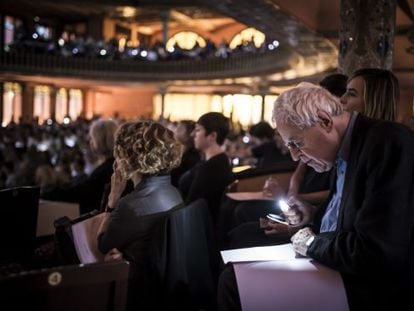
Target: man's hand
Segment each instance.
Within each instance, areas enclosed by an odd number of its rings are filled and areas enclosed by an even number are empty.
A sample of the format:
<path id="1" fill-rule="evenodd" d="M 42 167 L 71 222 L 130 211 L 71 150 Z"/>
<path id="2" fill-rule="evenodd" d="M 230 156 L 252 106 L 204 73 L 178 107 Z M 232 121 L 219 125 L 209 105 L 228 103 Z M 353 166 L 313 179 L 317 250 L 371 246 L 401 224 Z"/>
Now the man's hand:
<path id="1" fill-rule="evenodd" d="M 260 228 L 264 229 L 264 233 L 268 236 L 279 235 L 284 235 L 289 236 L 295 233 L 297 229 L 288 225 L 279 223 L 265 218 L 260 218 Z"/>
<path id="2" fill-rule="evenodd" d="M 105 262 L 117 260 L 122 260 L 123 258 L 122 254 L 118 249 L 114 248 L 113 248 L 105 255 L 104 260 Z"/>
<path id="3" fill-rule="evenodd" d="M 309 223 L 313 217 L 316 208 L 308 203 L 299 199 L 294 196 L 290 196 L 287 202 L 289 209 L 283 212 L 286 218 L 290 225 L 296 227 L 300 227 Z"/>
<path id="4" fill-rule="evenodd" d="M 294 235 L 291 238 L 291 239 L 293 246 L 294 251 L 299 254 L 305 257 L 309 246 L 312 242 L 314 238 L 315 235 L 310 228 L 307 227 L 300 230 Z"/>

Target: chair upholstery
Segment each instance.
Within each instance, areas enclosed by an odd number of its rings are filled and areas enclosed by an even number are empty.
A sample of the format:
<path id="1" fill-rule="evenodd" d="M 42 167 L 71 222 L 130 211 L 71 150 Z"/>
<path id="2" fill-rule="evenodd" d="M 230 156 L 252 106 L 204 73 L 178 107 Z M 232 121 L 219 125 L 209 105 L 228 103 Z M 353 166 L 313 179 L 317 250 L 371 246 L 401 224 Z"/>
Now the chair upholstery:
<path id="1" fill-rule="evenodd" d="M 127 284 L 129 266 L 127 262 L 123 261 L 115 261 L 113 262 L 84 265 L 65 266 L 19 273 L 0 279 L 0 304 L 3 310 L 32 310 L 53 311 L 57 310 L 62 311 L 84 310 L 91 311 L 124 311 L 126 302 Z"/>
<path id="2" fill-rule="evenodd" d="M 142 227 L 146 229 L 148 240 L 144 243 L 137 241 L 130 244 L 123 252 L 125 258 L 131 262 L 131 268 L 128 293 L 128 310 L 157 310 L 161 309 L 182 310 L 214 309 L 216 298 L 216 281 L 218 273 L 218 254 L 215 247 L 213 231 L 207 204 L 204 199 L 199 199 L 186 206 L 176 208 L 166 213 L 155 214 L 150 216 L 142 217 Z"/>
<path id="3" fill-rule="evenodd" d="M 22 263 L 29 260 L 35 242 L 39 200 L 40 191 L 39 187 L 20 187 L 16 188 L 5 189 L 0 191 L 1 212 L 0 223 L 0 240 L 1 250 L 0 261 L 14 261 Z"/>
<path id="4" fill-rule="evenodd" d="M 216 294 L 216 283 L 218 275 L 219 260 L 218 251 L 215 241 L 214 231 L 207 204 L 204 199 L 198 199 L 187 206 L 172 213 L 168 220 L 168 253 L 169 257 L 167 269 L 167 276 L 169 289 L 169 293 L 175 303 L 181 304 L 179 300 L 187 302 L 187 305 L 179 305 L 181 308 L 213 310 L 215 308 Z"/>

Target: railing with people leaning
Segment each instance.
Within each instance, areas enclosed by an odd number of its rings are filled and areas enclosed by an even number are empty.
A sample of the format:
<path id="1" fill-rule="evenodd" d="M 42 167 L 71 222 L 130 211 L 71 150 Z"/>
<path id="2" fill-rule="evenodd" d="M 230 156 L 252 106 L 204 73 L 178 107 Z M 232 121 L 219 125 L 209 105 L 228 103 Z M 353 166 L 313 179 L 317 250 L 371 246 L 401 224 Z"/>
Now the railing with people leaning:
<path id="1" fill-rule="evenodd" d="M 174 80 L 187 80 L 210 79 L 231 78 L 256 75 L 283 71 L 288 69 L 297 62 L 297 55 L 288 50 L 282 49 L 278 50 L 237 55 L 225 59 L 219 58 L 194 59 L 159 61 L 140 61 L 129 59 L 124 60 L 66 57 L 59 55 L 54 55 L 16 52 L 12 53 L 0 52 L 0 69 L 3 73 L 20 74 L 31 74 L 51 76 L 58 76 L 112 80 L 149 80 L 153 81 Z"/>

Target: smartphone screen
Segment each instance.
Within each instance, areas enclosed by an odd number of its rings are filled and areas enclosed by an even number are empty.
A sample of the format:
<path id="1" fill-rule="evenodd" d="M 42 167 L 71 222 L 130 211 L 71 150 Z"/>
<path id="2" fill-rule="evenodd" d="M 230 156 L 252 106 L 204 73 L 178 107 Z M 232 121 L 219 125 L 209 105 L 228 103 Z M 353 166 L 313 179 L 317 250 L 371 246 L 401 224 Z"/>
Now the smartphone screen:
<path id="1" fill-rule="evenodd" d="M 275 214 L 267 214 L 267 218 L 270 220 L 283 224 L 289 225 L 289 224 L 282 216 Z"/>

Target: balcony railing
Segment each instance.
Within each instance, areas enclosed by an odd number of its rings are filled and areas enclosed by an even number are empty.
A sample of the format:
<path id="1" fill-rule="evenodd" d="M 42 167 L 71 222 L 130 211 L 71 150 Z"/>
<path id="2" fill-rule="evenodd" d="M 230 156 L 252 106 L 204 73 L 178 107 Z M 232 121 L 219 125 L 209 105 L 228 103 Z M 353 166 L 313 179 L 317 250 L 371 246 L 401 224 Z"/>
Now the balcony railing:
<path id="1" fill-rule="evenodd" d="M 56 55 L 21 53 L 0 53 L 0 72 L 5 73 L 46 75 L 44 76 L 59 76 L 106 80 L 137 80 L 154 81 L 177 80 L 199 80 L 251 76 L 273 73 L 288 69 L 296 62 L 296 55 L 287 50 L 279 49 L 275 51 L 259 52 L 241 55 L 232 55 L 229 59 L 211 58 L 199 60 L 194 59 L 161 61 L 150 61 L 116 60 L 88 58 L 65 57 Z"/>

